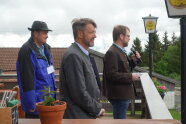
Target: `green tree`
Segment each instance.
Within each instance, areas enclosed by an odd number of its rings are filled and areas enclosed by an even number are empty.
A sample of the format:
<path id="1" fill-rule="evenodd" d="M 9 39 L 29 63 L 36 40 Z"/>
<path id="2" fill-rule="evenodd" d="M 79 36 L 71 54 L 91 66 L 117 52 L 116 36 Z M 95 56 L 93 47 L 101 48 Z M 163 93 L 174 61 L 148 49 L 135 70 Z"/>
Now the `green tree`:
<path id="1" fill-rule="evenodd" d="M 178 39 L 175 35 L 174 31 L 172 34 L 172 38 L 171 45 L 175 45 Z"/>
<path id="2" fill-rule="evenodd" d="M 162 44 L 159 39 L 159 35 L 157 34 L 157 30 L 155 33 L 152 33 L 150 39 L 151 39 L 152 47 L 152 51 L 153 65 L 152 65 L 153 67 L 153 69 L 156 64 L 161 58 L 164 54 L 162 50 Z M 147 44 L 145 46 L 144 51 L 142 55 L 144 56 L 142 56 L 142 60 L 144 64 L 145 65 L 149 65 L 149 60 L 148 62 L 149 58 L 148 60 L 149 56 L 149 41 L 147 41 Z"/>
<path id="3" fill-rule="evenodd" d="M 163 40 L 163 47 L 162 51 L 165 52 L 170 44 L 170 41 L 168 39 L 168 35 L 167 30 L 164 34 L 163 38 L 162 42 Z"/>
<path id="4" fill-rule="evenodd" d="M 131 53 L 130 51 L 129 56 L 131 56 L 133 54 L 132 51 L 138 51 L 141 55 L 142 57 L 142 48 L 140 39 L 137 37 L 135 37 L 137 38 L 133 40 L 133 43 L 131 49 Z M 141 63 L 137 66 L 142 66 L 142 63 Z"/>
<path id="5" fill-rule="evenodd" d="M 181 52 L 180 43 L 180 39 L 178 39 L 175 41 L 175 45 L 170 45 L 164 55 L 158 63 L 156 64 L 155 68 L 155 72 L 159 73 L 163 75 L 168 76 L 177 80 L 180 80 L 181 66 Z"/>
<path id="6" fill-rule="evenodd" d="M 142 48 L 140 39 L 137 37 L 135 37 L 137 38 L 133 40 L 133 42 L 132 46 L 131 51 L 134 50 L 139 52 L 140 54 L 142 52 Z"/>
<path id="7" fill-rule="evenodd" d="M 149 66 L 149 53 L 148 40 L 146 45 L 145 43 L 145 47 L 142 53 L 141 54 L 141 58 L 143 62 L 142 61 L 142 66 L 147 66 L 145 67 Z"/>
<path id="8" fill-rule="evenodd" d="M 157 35 L 157 30 L 155 33 L 152 33 L 152 37 L 151 38 L 152 42 L 152 46 L 153 58 L 153 65 L 155 65 L 161 58 L 163 56 L 162 47 L 163 46 L 161 42 L 160 41 L 158 33 Z"/>

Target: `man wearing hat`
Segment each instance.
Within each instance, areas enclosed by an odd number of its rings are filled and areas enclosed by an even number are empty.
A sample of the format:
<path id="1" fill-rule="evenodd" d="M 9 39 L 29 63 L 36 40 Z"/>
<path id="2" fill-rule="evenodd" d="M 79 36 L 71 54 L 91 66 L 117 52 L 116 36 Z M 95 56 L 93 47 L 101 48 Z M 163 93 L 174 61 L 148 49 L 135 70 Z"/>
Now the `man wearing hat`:
<path id="1" fill-rule="evenodd" d="M 21 106 L 23 110 L 24 110 L 26 114 L 26 118 L 38 118 L 38 114 L 35 103 L 43 101 L 42 96 L 42 92 L 40 91 L 44 89 L 44 86 L 49 87 L 53 92 L 56 88 L 55 83 L 54 73 L 54 69 L 52 60 L 52 56 L 50 50 L 50 46 L 46 43 L 48 36 L 48 31 L 53 31 L 48 28 L 48 27 L 46 23 L 41 21 L 34 21 L 32 27 L 27 29 L 31 31 L 31 36 L 27 42 L 23 44 L 18 54 L 18 58 L 16 64 L 16 68 L 17 74 L 18 84 L 20 88 Z"/>

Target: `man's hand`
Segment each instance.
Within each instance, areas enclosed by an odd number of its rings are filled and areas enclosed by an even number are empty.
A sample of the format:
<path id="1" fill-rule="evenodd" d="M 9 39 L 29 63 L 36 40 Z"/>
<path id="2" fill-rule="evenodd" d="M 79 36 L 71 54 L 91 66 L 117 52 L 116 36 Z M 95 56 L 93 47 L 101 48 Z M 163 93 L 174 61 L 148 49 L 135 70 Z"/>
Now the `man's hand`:
<path id="1" fill-rule="evenodd" d="M 135 55 L 134 53 L 131 58 L 135 61 L 136 61 L 140 60 L 141 62 L 141 56 L 138 51 L 135 51 Z"/>
<path id="2" fill-rule="evenodd" d="M 32 110 L 29 111 L 31 112 L 35 112 L 36 109 L 32 109 Z"/>
<path id="3" fill-rule="evenodd" d="M 104 116 L 105 114 L 105 109 L 101 109 L 97 117 L 98 118 L 100 118 Z"/>
<path id="4" fill-rule="evenodd" d="M 140 74 L 136 73 L 132 73 L 132 79 L 133 81 L 138 80 L 139 80 L 141 74 L 139 73 Z"/>
<path id="5" fill-rule="evenodd" d="M 135 55 L 138 60 L 139 58 L 140 60 L 141 56 L 137 50 Z"/>

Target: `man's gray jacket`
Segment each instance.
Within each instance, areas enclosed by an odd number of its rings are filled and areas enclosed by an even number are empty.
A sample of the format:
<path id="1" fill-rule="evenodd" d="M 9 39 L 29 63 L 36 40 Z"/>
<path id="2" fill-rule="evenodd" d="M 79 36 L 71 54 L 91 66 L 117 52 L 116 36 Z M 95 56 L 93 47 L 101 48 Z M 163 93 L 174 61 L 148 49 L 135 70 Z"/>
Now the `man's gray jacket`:
<path id="1" fill-rule="evenodd" d="M 65 112 L 64 118 L 73 119 L 89 119 L 96 118 L 100 111 L 102 106 L 101 105 L 98 101 L 99 97 L 100 97 L 100 93 L 96 80 L 95 74 L 91 64 L 88 56 L 84 53 L 82 51 L 76 43 L 73 43 L 67 50 L 64 54 L 62 60 L 62 62 L 60 72 L 60 80 L 62 100 L 65 100 L 67 103 L 67 108 Z"/>

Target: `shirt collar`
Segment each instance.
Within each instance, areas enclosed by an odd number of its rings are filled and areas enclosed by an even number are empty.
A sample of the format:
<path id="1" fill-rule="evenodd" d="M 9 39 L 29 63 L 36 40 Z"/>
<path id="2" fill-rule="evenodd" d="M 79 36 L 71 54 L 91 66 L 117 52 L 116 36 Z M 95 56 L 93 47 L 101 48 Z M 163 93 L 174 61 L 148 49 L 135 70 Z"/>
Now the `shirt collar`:
<path id="1" fill-rule="evenodd" d="M 124 47 L 122 47 L 115 43 L 113 43 L 114 45 L 120 49 L 125 53 L 126 53 L 126 51 Z"/>
<path id="2" fill-rule="evenodd" d="M 44 45 L 40 46 L 37 46 L 39 50 L 41 53 L 42 55 L 44 52 Z"/>
<path id="3" fill-rule="evenodd" d="M 44 49 L 44 45 L 38 46 L 38 45 L 36 46 L 40 49 Z"/>
<path id="4" fill-rule="evenodd" d="M 82 51 L 84 53 L 88 56 L 89 56 L 89 54 L 88 50 L 86 50 L 83 46 L 82 48 L 82 44 L 81 46 L 78 42 L 75 42 L 79 47 Z"/>

